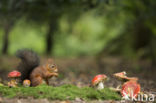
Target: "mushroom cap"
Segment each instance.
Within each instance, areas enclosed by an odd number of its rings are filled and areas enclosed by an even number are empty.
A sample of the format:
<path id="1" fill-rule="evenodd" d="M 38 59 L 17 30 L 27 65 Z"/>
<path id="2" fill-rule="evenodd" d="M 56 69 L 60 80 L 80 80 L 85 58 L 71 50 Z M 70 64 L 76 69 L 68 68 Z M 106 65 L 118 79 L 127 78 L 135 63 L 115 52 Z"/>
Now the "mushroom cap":
<path id="1" fill-rule="evenodd" d="M 96 75 L 92 80 L 92 85 L 95 86 L 96 85 L 100 82 L 104 82 L 107 78 L 107 76 L 103 74 L 98 74 L 100 75 Z"/>
<path id="2" fill-rule="evenodd" d="M 20 77 L 21 75 L 21 73 L 15 70 L 15 71 L 10 72 L 8 75 L 8 77 L 12 78 L 15 77 Z"/>
<path id="3" fill-rule="evenodd" d="M 123 78 L 127 77 L 126 74 L 126 72 L 124 71 L 122 72 L 121 72 L 113 74 L 115 77 L 119 78 Z"/>
<path id="4" fill-rule="evenodd" d="M 138 78 L 136 77 L 128 77 L 126 76 L 126 72 L 124 71 L 122 72 L 121 72 L 113 74 L 114 76 L 120 80 L 127 81 L 138 81 Z"/>
<path id="5" fill-rule="evenodd" d="M 138 93 L 140 93 L 140 84 L 136 83 L 138 82 L 132 81 L 127 81 L 129 82 L 125 82 L 122 86 L 121 92 L 122 96 L 135 97 L 137 97 Z"/>
<path id="6" fill-rule="evenodd" d="M 30 86 L 31 83 L 30 80 L 27 79 L 23 81 L 23 85 L 26 86 Z"/>

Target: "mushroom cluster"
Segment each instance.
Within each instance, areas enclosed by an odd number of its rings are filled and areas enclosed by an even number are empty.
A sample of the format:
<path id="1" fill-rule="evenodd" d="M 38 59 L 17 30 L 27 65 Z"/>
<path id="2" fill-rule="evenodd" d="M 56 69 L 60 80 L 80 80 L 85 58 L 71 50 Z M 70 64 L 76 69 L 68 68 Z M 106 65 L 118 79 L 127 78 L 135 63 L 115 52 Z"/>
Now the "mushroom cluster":
<path id="1" fill-rule="evenodd" d="M 136 98 L 140 92 L 140 84 L 137 83 L 138 79 L 137 77 L 127 77 L 126 72 L 124 71 L 122 72 L 121 72 L 113 74 L 113 76 L 122 82 L 122 84 L 118 86 L 117 87 L 117 88 L 110 87 L 111 90 L 121 93 L 121 94 L 123 98 L 123 99 Z M 104 88 L 104 82 L 107 78 L 107 76 L 103 74 L 99 74 L 101 75 L 96 75 L 92 80 L 92 86 L 97 89 L 100 90 Z"/>
<path id="2" fill-rule="evenodd" d="M 104 87 L 104 83 L 107 78 L 107 76 L 103 74 L 99 74 L 101 75 L 96 75 L 92 80 L 92 86 L 99 90 L 103 89 Z"/>
<path id="3" fill-rule="evenodd" d="M 120 80 L 121 80 L 122 84 L 122 88 L 120 89 L 120 85 L 116 88 L 114 88 L 112 89 L 119 92 L 120 91 L 121 95 L 122 93 L 123 99 L 133 98 L 132 97 L 136 98 L 137 96 L 140 92 L 140 84 L 137 83 L 138 79 L 137 77 L 128 77 L 126 76 L 126 72 L 124 71 L 122 72 L 121 72 L 113 74 L 114 76 L 115 77 Z"/>
<path id="4" fill-rule="evenodd" d="M 13 71 L 9 73 L 8 76 L 8 77 L 12 79 L 10 80 L 12 81 L 8 82 L 8 86 L 11 87 L 17 87 L 18 81 L 18 79 L 21 75 L 21 73 L 17 71 Z"/>

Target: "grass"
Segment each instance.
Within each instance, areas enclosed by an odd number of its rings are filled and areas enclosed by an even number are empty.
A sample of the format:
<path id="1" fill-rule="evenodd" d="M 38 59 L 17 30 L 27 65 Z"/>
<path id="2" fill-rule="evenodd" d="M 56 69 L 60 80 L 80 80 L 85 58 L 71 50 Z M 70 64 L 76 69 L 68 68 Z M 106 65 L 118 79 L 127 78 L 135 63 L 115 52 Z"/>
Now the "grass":
<path id="1" fill-rule="evenodd" d="M 10 88 L 6 86 L 0 86 L 0 95 L 3 95 L 1 96 L 10 98 L 17 97 L 28 97 L 30 96 L 36 98 L 47 98 L 53 100 L 74 100 L 76 97 L 85 99 L 86 100 L 94 100 L 92 99 L 101 100 L 119 100 L 121 99 L 120 95 L 113 91 L 108 88 L 106 88 L 102 90 L 96 90 L 92 88 L 88 87 L 79 88 L 73 85 L 63 85 L 58 87 L 54 87 L 45 85 L 40 85 L 42 86 L 34 87 L 27 87 L 29 88 L 22 87 Z"/>

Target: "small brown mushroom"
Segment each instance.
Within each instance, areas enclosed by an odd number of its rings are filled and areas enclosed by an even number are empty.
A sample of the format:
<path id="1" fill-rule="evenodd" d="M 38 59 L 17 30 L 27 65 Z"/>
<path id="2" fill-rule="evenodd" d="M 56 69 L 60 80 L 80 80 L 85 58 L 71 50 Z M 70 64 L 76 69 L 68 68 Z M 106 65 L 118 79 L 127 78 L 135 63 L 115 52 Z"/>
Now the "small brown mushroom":
<path id="1" fill-rule="evenodd" d="M 92 80 L 92 86 L 98 89 L 99 90 L 103 89 L 104 87 L 104 82 L 107 78 L 107 76 L 103 74 L 99 74 L 101 75 L 96 75 Z"/>
<path id="2" fill-rule="evenodd" d="M 23 81 L 23 86 L 26 87 L 30 87 L 31 82 L 29 82 L 31 81 L 27 79 Z"/>

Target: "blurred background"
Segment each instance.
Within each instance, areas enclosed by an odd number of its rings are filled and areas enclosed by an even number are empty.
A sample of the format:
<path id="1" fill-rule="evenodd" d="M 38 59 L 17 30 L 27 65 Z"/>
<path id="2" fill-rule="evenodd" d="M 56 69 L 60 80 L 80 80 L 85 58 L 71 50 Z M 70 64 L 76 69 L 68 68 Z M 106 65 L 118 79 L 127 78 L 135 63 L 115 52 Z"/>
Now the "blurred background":
<path id="1" fill-rule="evenodd" d="M 4 72 L 15 68 L 19 62 L 15 56 L 15 52 L 19 49 L 25 48 L 29 48 L 37 52 L 40 56 L 43 62 L 49 57 L 53 57 L 59 66 L 60 70 L 60 78 L 64 78 L 65 76 L 72 77 L 74 82 L 80 85 L 84 83 L 88 83 L 88 79 L 99 73 L 106 73 L 110 75 L 115 72 L 119 72 L 124 70 L 128 72 L 130 76 L 139 76 L 142 80 L 142 84 L 145 85 L 156 87 L 154 83 L 156 71 L 155 69 L 156 65 L 156 0 L 0 0 L 0 73 L 8 73 Z M 80 76 L 80 80 L 76 78 Z M 83 83 L 79 82 L 83 80 Z"/>

